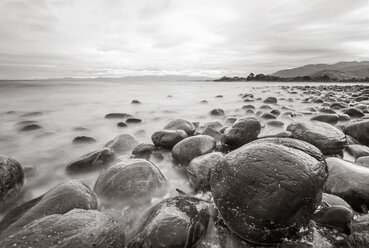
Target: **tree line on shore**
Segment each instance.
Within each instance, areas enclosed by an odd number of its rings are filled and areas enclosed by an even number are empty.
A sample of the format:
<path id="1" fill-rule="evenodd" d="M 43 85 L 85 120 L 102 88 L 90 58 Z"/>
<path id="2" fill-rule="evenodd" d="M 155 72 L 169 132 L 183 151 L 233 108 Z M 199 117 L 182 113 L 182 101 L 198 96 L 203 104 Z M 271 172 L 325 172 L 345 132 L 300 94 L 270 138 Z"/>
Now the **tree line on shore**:
<path id="1" fill-rule="evenodd" d="M 245 77 L 237 77 L 239 76 L 232 77 L 222 76 L 224 77 L 214 80 L 215 81 L 223 81 L 228 82 L 239 81 L 264 81 L 285 82 L 369 82 L 369 77 L 363 78 L 340 79 L 335 78 L 328 75 L 324 75 L 316 77 L 307 76 L 289 77 L 280 77 L 271 75 L 259 74 L 255 75 L 254 73 L 250 73 L 249 76 Z"/>

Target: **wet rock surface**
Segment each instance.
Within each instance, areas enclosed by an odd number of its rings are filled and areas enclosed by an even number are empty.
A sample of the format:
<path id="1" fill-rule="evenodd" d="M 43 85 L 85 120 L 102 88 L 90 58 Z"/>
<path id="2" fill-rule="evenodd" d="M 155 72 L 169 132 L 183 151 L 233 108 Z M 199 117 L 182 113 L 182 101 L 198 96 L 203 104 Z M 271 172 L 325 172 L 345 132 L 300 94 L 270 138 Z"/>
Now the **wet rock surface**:
<path id="1" fill-rule="evenodd" d="M 325 162 L 322 155 L 317 148 L 305 142 L 292 139 L 272 138 L 258 140 L 245 145 L 227 154 L 216 166 L 212 172 L 211 179 L 211 190 L 216 204 L 227 226 L 234 232 L 243 238 L 253 243 L 266 244 L 279 242 L 283 237 L 293 234 L 301 227 L 307 225 L 313 213 L 320 202 L 322 193 L 322 187 L 327 175 Z"/>
<path id="2" fill-rule="evenodd" d="M 151 138 L 153 143 L 157 146 L 160 147 L 170 149 L 182 140 L 188 137 L 186 132 L 183 130 L 164 130 L 160 131 L 157 131 L 153 133 Z"/>
<path id="3" fill-rule="evenodd" d="M 302 140 L 312 144 L 321 150 L 323 154 L 328 155 L 341 153 L 345 147 L 347 143 L 347 139 L 344 133 L 335 127 L 329 124 L 323 122 L 314 121 L 310 122 L 304 122 L 292 123 L 287 127 L 287 131 L 291 132 L 294 138 Z"/>

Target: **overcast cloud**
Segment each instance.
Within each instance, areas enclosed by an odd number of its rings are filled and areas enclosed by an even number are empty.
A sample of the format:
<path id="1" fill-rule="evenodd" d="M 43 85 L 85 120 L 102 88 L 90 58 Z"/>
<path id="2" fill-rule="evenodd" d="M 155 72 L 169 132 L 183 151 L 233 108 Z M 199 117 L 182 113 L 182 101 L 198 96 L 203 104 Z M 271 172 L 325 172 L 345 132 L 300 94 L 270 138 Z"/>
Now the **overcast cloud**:
<path id="1" fill-rule="evenodd" d="M 251 72 L 262 73 L 270 73 L 282 69 L 299 66 L 309 63 L 334 63 L 340 61 L 369 60 L 369 0 L 232 0 L 99 0 L 0 0 L 0 79 L 31 78 L 115 76 L 154 74 L 179 74 L 212 76 L 231 75 L 246 75 Z"/>

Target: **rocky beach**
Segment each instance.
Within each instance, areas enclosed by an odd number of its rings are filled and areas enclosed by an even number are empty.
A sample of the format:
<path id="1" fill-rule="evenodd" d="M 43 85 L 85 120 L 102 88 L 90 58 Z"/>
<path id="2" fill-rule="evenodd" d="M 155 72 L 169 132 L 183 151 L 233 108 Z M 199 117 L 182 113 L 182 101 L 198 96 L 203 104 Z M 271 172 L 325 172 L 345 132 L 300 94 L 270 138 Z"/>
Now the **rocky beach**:
<path id="1" fill-rule="evenodd" d="M 364 84 L 340 83 L 214 82 L 133 82 L 116 79 L 66 80 L 57 81 L 4 81 L 0 83 L 0 219 L 0 247 L 194 247 L 199 248 L 276 247 L 369 247 L 369 86 Z"/>

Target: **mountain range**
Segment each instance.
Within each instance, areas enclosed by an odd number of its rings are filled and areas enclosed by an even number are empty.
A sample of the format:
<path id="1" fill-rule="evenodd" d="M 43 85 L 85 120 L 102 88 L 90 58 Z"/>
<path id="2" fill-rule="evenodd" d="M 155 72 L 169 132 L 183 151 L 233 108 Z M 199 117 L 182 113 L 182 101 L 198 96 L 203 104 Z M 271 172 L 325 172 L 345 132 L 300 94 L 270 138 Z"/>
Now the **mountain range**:
<path id="1" fill-rule="evenodd" d="M 296 77 L 309 76 L 313 78 L 318 78 L 326 75 L 332 78 L 340 80 L 346 80 L 354 78 L 358 79 L 369 78 L 369 61 L 362 61 L 360 62 L 354 61 L 350 62 L 341 62 L 334 64 L 310 64 L 300 67 L 277 71 L 271 75 L 286 78 L 292 78 Z"/>

